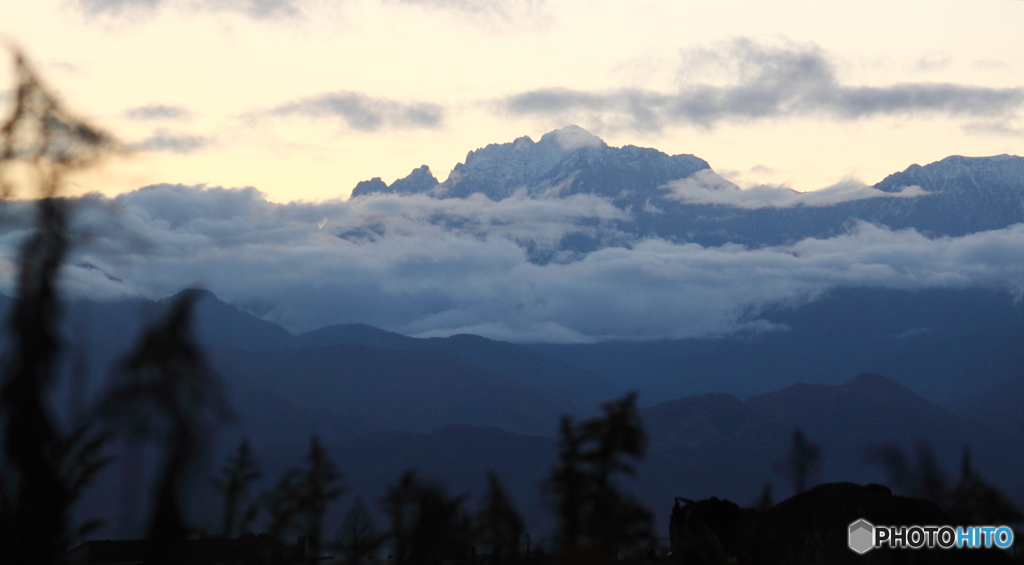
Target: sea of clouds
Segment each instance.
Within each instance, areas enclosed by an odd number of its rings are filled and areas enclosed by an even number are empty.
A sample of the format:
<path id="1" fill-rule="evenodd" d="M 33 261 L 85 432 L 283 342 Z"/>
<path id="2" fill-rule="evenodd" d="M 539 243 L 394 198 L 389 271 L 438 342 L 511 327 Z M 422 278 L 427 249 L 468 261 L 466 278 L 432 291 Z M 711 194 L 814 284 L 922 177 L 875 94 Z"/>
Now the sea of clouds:
<path id="1" fill-rule="evenodd" d="M 614 338 L 631 339 L 673 338 L 779 329 L 755 318 L 765 306 L 781 303 L 799 305 L 838 285 L 902 288 L 990 286 L 1024 292 L 1024 224 L 956 238 L 929 238 L 913 230 L 895 231 L 869 224 L 856 225 L 849 233 L 828 239 L 807 239 L 791 245 L 753 249 L 738 245 L 707 247 L 636 236 L 619 229 L 631 218 L 602 198 L 584 195 L 548 200 L 516 196 L 496 203 L 482 196 L 444 200 L 423 196 L 376 195 L 345 201 L 270 203 L 256 188 L 226 189 L 200 186 L 156 185 L 110 198 L 92 194 L 75 203 L 76 247 L 62 275 L 68 294 L 105 299 L 133 297 L 162 298 L 192 285 L 207 288 L 228 302 L 298 333 L 337 323 L 361 322 L 412 336 L 435 336 L 471 333 L 512 341 L 583 342 Z M 28 203 L 5 203 L 0 224 L 0 291 L 12 295 L 17 249 L 32 226 Z M 582 233 L 612 244 L 586 254 L 561 250 L 562 237 Z M 552 261 L 530 261 L 538 250 L 548 250 Z"/>

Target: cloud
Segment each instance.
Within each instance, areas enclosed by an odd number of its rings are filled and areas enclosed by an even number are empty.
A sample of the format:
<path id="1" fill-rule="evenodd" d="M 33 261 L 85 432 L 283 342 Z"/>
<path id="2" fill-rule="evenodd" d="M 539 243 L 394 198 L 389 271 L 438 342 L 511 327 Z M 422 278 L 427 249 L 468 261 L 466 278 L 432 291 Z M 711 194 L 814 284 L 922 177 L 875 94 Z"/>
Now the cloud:
<path id="1" fill-rule="evenodd" d="M 525 26 L 544 27 L 549 24 L 552 18 L 548 12 L 546 0 L 384 0 L 388 3 L 415 6 L 433 12 L 447 12 L 471 18 L 478 21 L 498 22 L 508 24 L 515 24 L 519 30 Z"/>
<path id="2" fill-rule="evenodd" d="M 100 14 L 121 15 L 127 12 L 138 11 L 152 11 L 167 3 L 165 0 L 78 0 L 78 3 L 83 10 L 91 14 Z"/>
<path id="3" fill-rule="evenodd" d="M 385 127 L 404 128 L 435 128 L 441 125 L 444 115 L 444 109 L 438 104 L 417 102 L 407 103 L 379 97 L 372 97 L 362 93 L 348 91 L 324 94 L 280 105 L 267 113 L 271 116 L 300 116 L 313 118 L 334 117 L 341 118 L 350 128 L 362 131 L 375 131 Z"/>
<path id="4" fill-rule="evenodd" d="M 174 9 L 185 12 L 224 12 L 241 14 L 256 20 L 266 20 L 283 17 L 300 17 L 315 0 L 73 0 L 84 13 L 94 16 L 123 17 L 151 16 L 164 9 Z M 550 18 L 546 11 L 547 0 L 382 0 L 386 3 L 415 6 L 431 11 L 443 11 L 480 19 L 504 21 L 508 23 L 543 23 Z"/>
<path id="5" fill-rule="evenodd" d="M 560 87 L 539 89 L 518 93 L 497 101 L 494 106 L 497 111 L 519 116 L 534 116 L 596 122 L 612 127 L 646 131 L 658 131 L 668 124 L 685 124 L 709 127 L 723 121 L 751 120 L 800 116 L 824 116 L 846 120 L 879 116 L 928 113 L 959 117 L 1012 118 L 1024 103 L 1024 88 L 993 88 L 944 83 L 900 83 L 882 86 L 842 85 L 829 56 L 817 46 L 788 44 L 781 47 L 766 46 L 741 38 L 712 50 L 695 50 L 684 55 L 684 84 L 675 93 L 633 88 L 605 91 L 586 91 Z M 729 75 L 728 84 L 719 85 L 691 80 L 688 74 L 709 67 Z"/>
<path id="6" fill-rule="evenodd" d="M 995 59 L 982 59 L 974 61 L 971 65 L 973 68 L 981 70 L 1005 70 L 1012 69 L 1013 65 L 1005 60 Z"/>
<path id="7" fill-rule="evenodd" d="M 752 173 L 765 174 L 772 174 L 777 172 L 777 170 L 769 166 L 761 164 L 757 164 L 759 165 L 755 165 L 748 170 Z"/>
<path id="8" fill-rule="evenodd" d="M 189 154 L 208 147 L 213 143 L 211 139 L 207 137 L 181 133 L 176 133 L 163 129 L 158 129 L 149 137 L 141 141 L 132 143 L 127 146 L 129 150 L 149 152 L 168 152 L 180 154 Z"/>
<path id="9" fill-rule="evenodd" d="M 241 13 L 254 19 L 264 19 L 283 16 L 293 16 L 299 14 L 304 0 L 78 0 L 79 7 L 88 14 L 120 17 L 152 14 L 165 6 L 169 6 L 188 11 L 229 12 Z"/>
<path id="10" fill-rule="evenodd" d="M 150 104 L 150 105 L 134 107 L 126 110 L 123 114 L 126 118 L 139 121 L 160 120 L 184 120 L 189 118 L 193 113 L 183 106 L 158 104 Z"/>
<path id="11" fill-rule="evenodd" d="M 899 192 L 884 192 L 855 180 L 846 180 L 824 189 L 806 192 L 799 192 L 786 187 L 762 185 L 742 189 L 710 170 L 702 170 L 686 178 L 673 181 L 665 185 L 666 197 L 684 202 L 706 204 L 718 204 L 750 209 L 773 207 L 779 208 L 797 206 L 829 206 L 842 202 L 872 198 L 911 198 L 929 194 L 918 186 L 903 187 Z"/>
<path id="12" fill-rule="evenodd" d="M 110 199 L 93 194 L 79 202 L 76 226 L 90 232 L 89 245 L 78 248 L 63 275 L 74 293 L 98 296 L 164 296 L 200 283 L 225 299 L 296 331 L 349 322 L 362 322 L 412 335 L 446 335 L 468 332 L 514 341 L 580 341 L 700 336 L 769 328 L 752 318 L 770 303 L 800 304 L 838 285 L 899 288 L 1003 286 L 1024 294 L 1024 225 L 956 238 L 930 238 L 914 231 L 893 231 L 865 223 L 833 239 L 809 239 L 790 245 L 752 249 L 737 245 L 710 247 L 628 236 L 617 229 L 628 217 L 601 198 L 583 195 L 549 201 L 516 197 L 497 202 L 481 197 L 441 200 L 420 196 L 378 195 L 346 201 L 271 203 L 257 190 L 159 184 Z M 556 254 L 565 237 L 591 237 L 613 242 L 586 254 L 566 254 L 546 262 L 531 261 L 531 255 L 546 249 Z M 26 233 L 24 222 L 0 222 L 0 260 L 10 262 Z M 0 291 L 10 290 L 12 268 L 0 268 Z"/>
<path id="13" fill-rule="evenodd" d="M 925 72 L 946 69 L 952 62 L 952 58 L 944 53 L 933 52 L 926 56 L 919 58 L 915 65 L 915 70 Z"/>
<path id="14" fill-rule="evenodd" d="M 1024 137 L 1024 127 L 1020 127 L 998 120 L 996 121 L 986 121 L 971 123 L 964 126 L 963 129 L 966 133 L 970 134 L 991 136 L 991 135 L 1007 137 Z"/>

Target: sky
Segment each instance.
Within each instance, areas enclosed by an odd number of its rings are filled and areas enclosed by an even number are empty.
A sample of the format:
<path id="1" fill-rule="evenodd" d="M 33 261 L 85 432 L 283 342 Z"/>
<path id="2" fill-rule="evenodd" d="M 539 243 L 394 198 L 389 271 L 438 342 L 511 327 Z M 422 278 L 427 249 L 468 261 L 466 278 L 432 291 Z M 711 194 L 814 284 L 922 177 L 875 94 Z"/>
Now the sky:
<path id="1" fill-rule="evenodd" d="M 853 180 L 871 184 L 914 163 L 925 164 L 952 155 L 1020 154 L 1024 135 L 1024 58 L 1019 31 L 1024 3 L 1016 0 L 784 1 L 430 0 L 42 0 L 0 3 L 0 36 L 22 48 L 69 107 L 114 135 L 134 152 L 76 179 L 71 191 L 113 195 L 158 182 L 258 188 L 273 202 L 344 200 L 357 182 L 379 176 L 388 183 L 425 163 L 442 182 L 469 150 L 577 123 L 616 147 L 630 144 L 701 157 L 719 174 L 743 187 L 765 184 L 809 191 Z M 10 76 L 10 61 L 1 61 L 0 76 Z"/>

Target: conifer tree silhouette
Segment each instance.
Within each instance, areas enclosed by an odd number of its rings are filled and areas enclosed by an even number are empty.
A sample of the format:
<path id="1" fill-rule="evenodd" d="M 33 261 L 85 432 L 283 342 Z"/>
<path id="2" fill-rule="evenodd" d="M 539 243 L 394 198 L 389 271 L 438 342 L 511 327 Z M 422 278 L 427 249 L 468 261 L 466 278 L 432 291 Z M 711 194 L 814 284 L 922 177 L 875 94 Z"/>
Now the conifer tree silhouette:
<path id="1" fill-rule="evenodd" d="M 306 466 L 300 469 L 289 469 L 279 480 L 274 489 L 265 493 L 263 498 L 265 507 L 270 515 L 270 521 L 267 533 L 280 541 L 285 541 L 285 537 L 295 532 L 303 535 L 313 556 L 317 556 L 323 541 L 323 518 L 330 504 L 344 492 L 343 478 L 316 435 L 310 437 L 310 447 L 305 458 Z"/>
<path id="2" fill-rule="evenodd" d="M 248 507 L 242 514 L 239 521 L 239 511 L 246 501 L 246 496 L 251 483 L 262 477 L 258 463 L 252 453 L 248 439 L 243 439 L 240 443 L 236 453 L 222 470 L 221 477 L 214 479 L 214 485 L 224 498 L 224 506 L 222 534 L 225 538 L 234 537 L 236 530 L 236 522 L 239 522 L 238 534 L 244 534 L 254 518 L 258 508 L 255 504 Z"/>
<path id="3" fill-rule="evenodd" d="M 571 418 L 564 415 L 560 420 L 559 435 L 559 461 L 542 487 L 547 493 L 557 498 L 556 510 L 559 518 L 559 528 L 557 534 L 559 545 L 564 551 L 573 552 L 580 546 L 583 529 L 583 516 L 590 493 L 589 477 L 584 466 L 584 457 L 582 452 L 583 436 L 578 434 Z"/>
<path id="4" fill-rule="evenodd" d="M 446 560 L 463 561 L 471 551 L 471 535 L 469 519 L 462 510 L 463 497 L 449 498 L 442 488 L 421 482 L 411 470 L 403 474 L 398 484 L 390 488 L 381 503 L 392 524 L 390 535 L 394 544 L 394 565 L 437 565 Z"/>
<path id="5" fill-rule="evenodd" d="M 523 519 L 511 500 L 494 471 L 489 471 L 488 476 L 488 485 L 476 517 L 476 540 L 487 548 L 491 563 L 500 563 L 518 558 L 520 542 L 524 531 Z"/>
<path id="6" fill-rule="evenodd" d="M 285 537 L 296 529 L 296 522 L 299 510 L 299 495 L 298 478 L 300 472 L 296 469 L 290 469 L 280 477 L 274 488 L 263 493 L 262 503 L 269 516 L 269 521 L 266 532 L 273 539 L 283 542 Z"/>
<path id="7" fill-rule="evenodd" d="M 616 556 L 620 547 L 628 548 L 645 542 L 651 535 L 651 514 L 619 489 L 611 480 L 616 473 L 635 475 L 636 469 L 629 459 L 638 460 L 646 456 L 647 440 L 636 405 L 636 393 L 632 392 L 619 400 L 606 403 L 602 408 L 605 417 L 591 419 L 581 424 L 583 434 L 595 444 L 586 458 L 592 469 L 593 493 L 588 532 L 592 539 Z"/>
<path id="8" fill-rule="evenodd" d="M 651 513 L 621 489 L 613 479 L 618 474 L 634 475 L 636 471 L 632 462 L 643 458 L 646 454 L 647 440 L 636 405 L 636 392 L 602 405 L 603 416 L 586 420 L 575 426 L 570 417 L 563 417 L 560 424 L 560 446 L 559 461 L 543 485 L 545 491 L 557 499 L 557 508 L 560 521 L 558 538 L 564 556 L 572 561 L 580 550 L 600 559 L 617 559 L 620 551 L 642 547 L 652 537 Z"/>
<path id="9" fill-rule="evenodd" d="M 343 478 L 316 435 L 311 435 L 310 448 L 306 456 L 306 466 L 300 473 L 296 484 L 297 506 L 297 514 L 302 522 L 303 531 L 313 556 L 317 556 L 322 544 L 323 536 L 323 518 L 330 503 L 342 495 L 345 489 L 342 483 Z"/>

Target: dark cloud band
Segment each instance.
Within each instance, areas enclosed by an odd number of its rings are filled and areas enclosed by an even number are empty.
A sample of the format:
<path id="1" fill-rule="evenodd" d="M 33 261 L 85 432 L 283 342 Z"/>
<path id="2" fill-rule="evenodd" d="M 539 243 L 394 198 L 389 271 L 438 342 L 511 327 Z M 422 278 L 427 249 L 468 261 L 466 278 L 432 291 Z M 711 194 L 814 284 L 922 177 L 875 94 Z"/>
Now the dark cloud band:
<path id="1" fill-rule="evenodd" d="M 725 86 L 691 83 L 671 93 L 640 89 L 594 92 L 562 88 L 537 89 L 516 94 L 497 101 L 498 110 L 509 114 L 554 117 L 587 116 L 637 130 L 654 131 L 670 124 L 688 124 L 710 126 L 723 121 L 817 115 L 825 115 L 841 119 L 853 119 L 886 115 L 930 113 L 971 117 L 1011 117 L 1024 105 L 1024 89 L 979 87 L 945 83 L 902 83 L 885 86 L 857 86 L 842 84 L 827 55 L 815 46 L 764 47 L 748 40 L 738 40 L 717 51 L 693 52 L 687 56 L 688 62 L 724 66 L 732 73 L 735 82 Z"/>
<path id="2" fill-rule="evenodd" d="M 180 154 L 189 154 L 200 150 L 212 145 L 212 140 L 208 137 L 179 133 L 175 133 L 160 129 L 156 131 L 153 135 L 141 141 L 129 144 L 127 148 L 133 151 L 160 152 L 168 152 Z"/>
<path id="3" fill-rule="evenodd" d="M 416 102 L 408 103 L 348 91 L 324 94 L 284 104 L 272 109 L 268 114 L 279 116 L 301 116 L 313 118 L 332 117 L 341 118 L 350 128 L 362 131 L 375 131 L 386 127 L 405 128 L 435 128 L 441 125 L 444 113 L 443 108 L 438 104 Z"/>
<path id="4" fill-rule="evenodd" d="M 435 10 L 446 10 L 475 15 L 498 15 L 509 19 L 514 13 L 532 12 L 542 10 L 545 4 L 544 0 L 388 0 L 396 3 L 419 6 Z"/>
<path id="5" fill-rule="evenodd" d="M 139 121 L 158 120 L 181 120 L 188 119 L 193 113 L 186 108 L 181 106 L 158 104 L 150 104 L 150 105 L 134 107 L 127 110 L 123 114 L 126 118 Z"/>
<path id="6" fill-rule="evenodd" d="M 88 14 L 96 15 L 121 16 L 143 13 L 152 13 L 163 7 L 172 5 L 186 10 L 214 12 L 231 12 L 240 13 L 255 19 L 261 19 L 285 15 L 294 15 L 299 13 L 302 0 L 77 0 L 79 7 Z"/>

